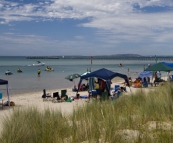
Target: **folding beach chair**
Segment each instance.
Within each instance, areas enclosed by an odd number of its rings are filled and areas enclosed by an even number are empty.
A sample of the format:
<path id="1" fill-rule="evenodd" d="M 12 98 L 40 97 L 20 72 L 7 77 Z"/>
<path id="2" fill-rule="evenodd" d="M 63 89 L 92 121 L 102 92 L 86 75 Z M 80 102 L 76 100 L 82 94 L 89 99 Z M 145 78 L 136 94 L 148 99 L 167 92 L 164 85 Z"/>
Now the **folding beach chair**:
<path id="1" fill-rule="evenodd" d="M 58 102 L 62 102 L 62 101 L 59 95 L 59 92 L 54 92 L 53 94 L 53 98 L 52 102 L 54 103 Z"/>
<path id="2" fill-rule="evenodd" d="M 69 98 L 68 97 L 66 94 L 67 92 L 66 88 L 65 90 L 61 90 L 61 99 L 65 98 L 64 99 L 65 101 Z"/>
<path id="3" fill-rule="evenodd" d="M 115 85 L 114 90 L 114 92 L 118 91 L 118 90 L 120 86 L 121 85 Z"/>
<path id="4" fill-rule="evenodd" d="M 48 101 L 53 98 L 51 96 L 50 93 L 47 93 L 46 95 L 46 90 L 44 88 L 43 92 L 43 96 L 42 94 L 43 101 Z"/>

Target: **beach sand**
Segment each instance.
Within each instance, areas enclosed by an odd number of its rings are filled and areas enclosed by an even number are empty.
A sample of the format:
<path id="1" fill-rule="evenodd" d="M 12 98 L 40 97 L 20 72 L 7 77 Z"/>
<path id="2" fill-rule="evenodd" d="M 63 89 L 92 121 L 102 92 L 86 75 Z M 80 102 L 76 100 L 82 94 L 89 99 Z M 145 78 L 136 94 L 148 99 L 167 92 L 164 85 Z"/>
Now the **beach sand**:
<path id="1" fill-rule="evenodd" d="M 25 94 L 15 95 L 11 95 L 9 99 L 15 103 L 15 106 L 9 106 L 11 107 L 5 106 L 4 105 L 4 110 L 0 109 L 0 119 L 1 121 L 12 113 L 15 109 L 20 108 L 24 109 L 30 107 L 35 107 L 41 111 L 48 108 L 54 110 L 61 110 L 62 114 L 67 114 L 72 113 L 73 109 L 76 108 L 80 108 L 80 106 L 82 106 L 89 99 L 80 99 L 70 102 L 52 103 L 52 101 L 43 101 L 42 94 L 43 96 L 43 91 L 39 91 L 41 92 L 33 92 Z M 124 81 L 125 80 L 115 78 L 115 79 L 112 80 L 111 88 L 114 89 L 114 86 L 118 84 L 121 85 Z M 72 91 L 72 87 L 68 87 L 70 88 L 64 88 L 67 89 L 67 93 L 68 97 L 75 96 L 76 94 L 77 93 Z M 136 92 L 137 88 L 130 87 L 132 88 L 126 87 L 127 91 L 126 95 L 130 95 L 130 93 Z M 52 97 L 54 92 L 59 92 L 60 94 L 62 89 L 50 90 L 46 89 L 46 93 L 50 93 Z M 89 92 L 85 91 L 81 91 L 83 92 L 79 92 L 80 96 L 87 96 Z M 2 129 L 2 122 L 0 122 L 0 133 Z M 145 91 L 149 91 L 149 88 L 144 88 Z M 4 102 L 7 101 L 7 97 L 4 97 Z"/>

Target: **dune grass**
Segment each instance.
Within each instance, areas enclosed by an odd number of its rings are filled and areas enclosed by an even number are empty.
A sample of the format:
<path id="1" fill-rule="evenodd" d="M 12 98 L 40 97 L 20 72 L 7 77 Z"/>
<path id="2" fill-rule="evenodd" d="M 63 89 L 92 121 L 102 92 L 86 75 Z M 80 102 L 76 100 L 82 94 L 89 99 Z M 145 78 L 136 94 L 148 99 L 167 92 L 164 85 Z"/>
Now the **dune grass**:
<path id="1" fill-rule="evenodd" d="M 95 142 L 106 143 L 104 142 L 111 143 L 131 142 L 146 143 L 154 142 L 157 143 L 169 143 L 173 142 L 173 130 L 172 126 L 173 120 L 173 85 L 170 83 L 168 83 L 163 86 L 161 86 L 152 91 L 146 92 L 142 89 L 139 89 L 135 94 L 127 95 L 122 95 L 115 101 L 104 101 L 100 102 L 96 101 L 91 102 L 84 105 L 81 108 L 77 109 L 71 114 L 67 116 L 63 116 L 60 111 L 53 111 L 48 109 L 43 112 L 39 111 L 37 108 L 19 109 L 15 109 L 13 113 L 9 118 L 5 118 L 3 122 L 3 129 L 2 133 L 0 137 L 0 142 L 9 143 L 13 142 L 14 143 L 64 143 L 91 143 Z"/>

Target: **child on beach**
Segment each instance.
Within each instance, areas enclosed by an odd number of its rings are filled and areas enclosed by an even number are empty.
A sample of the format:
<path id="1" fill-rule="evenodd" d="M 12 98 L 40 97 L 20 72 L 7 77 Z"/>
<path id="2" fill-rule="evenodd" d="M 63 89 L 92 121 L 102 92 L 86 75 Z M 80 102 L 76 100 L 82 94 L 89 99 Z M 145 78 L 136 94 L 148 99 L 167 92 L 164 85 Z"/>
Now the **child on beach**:
<path id="1" fill-rule="evenodd" d="M 39 76 L 41 72 L 41 71 L 39 68 L 37 72 L 38 74 Z"/>

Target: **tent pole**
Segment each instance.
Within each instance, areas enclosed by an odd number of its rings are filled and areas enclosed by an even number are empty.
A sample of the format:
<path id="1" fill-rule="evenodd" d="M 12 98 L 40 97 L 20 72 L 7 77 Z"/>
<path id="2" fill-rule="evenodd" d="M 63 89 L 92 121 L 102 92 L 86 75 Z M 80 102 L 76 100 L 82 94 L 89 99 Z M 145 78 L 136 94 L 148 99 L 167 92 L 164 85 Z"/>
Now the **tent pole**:
<path id="1" fill-rule="evenodd" d="M 8 101 L 8 106 L 10 106 L 10 101 L 9 88 L 7 83 L 6 87 L 7 89 Z"/>

